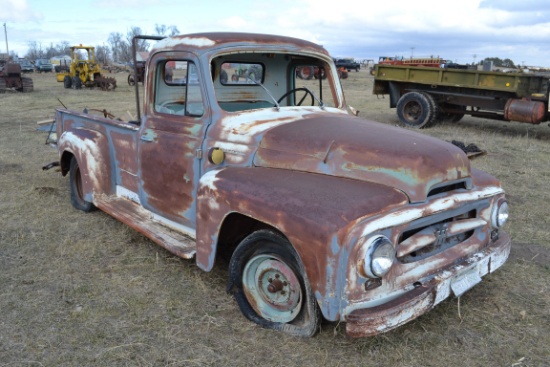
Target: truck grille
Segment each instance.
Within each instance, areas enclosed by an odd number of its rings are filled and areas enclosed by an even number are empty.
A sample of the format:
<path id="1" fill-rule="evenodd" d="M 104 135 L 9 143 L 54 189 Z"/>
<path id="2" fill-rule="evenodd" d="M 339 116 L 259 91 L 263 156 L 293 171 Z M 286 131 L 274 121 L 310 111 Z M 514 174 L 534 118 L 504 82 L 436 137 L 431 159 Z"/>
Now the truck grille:
<path id="1" fill-rule="evenodd" d="M 486 221 L 477 217 L 478 209 L 472 209 L 460 214 L 448 217 L 442 220 L 440 215 L 435 216 L 431 221 L 430 218 L 423 218 L 410 224 L 408 228 L 401 234 L 397 249 L 397 260 L 404 264 L 416 262 L 444 251 L 454 246 L 467 240 L 474 234 L 475 230 L 486 225 Z"/>

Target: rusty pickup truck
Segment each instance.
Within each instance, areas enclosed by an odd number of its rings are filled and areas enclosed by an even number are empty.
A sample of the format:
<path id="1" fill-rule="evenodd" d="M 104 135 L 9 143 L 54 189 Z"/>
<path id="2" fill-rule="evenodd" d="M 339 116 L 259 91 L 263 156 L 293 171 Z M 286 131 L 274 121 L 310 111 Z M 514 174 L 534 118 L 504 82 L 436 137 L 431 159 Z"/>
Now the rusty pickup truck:
<path id="1" fill-rule="evenodd" d="M 97 208 L 122 221 L 179 257 L 195 260 L 198 267 L 209 272 L 221 256 L 228 256 L 228 287 L 245 317 L 261 326 L 300 336 L 313 336 L 323 319 L 345 323 L 348 336 L 363 337 L 391 330 L 420 316 L 450 296 L 460 296 L 506 262 L 511 246 L 510 238 L 502 229 L 508 217 L 508 204 L 499 181 L 485 172 L 472 168 L 465 153 L 452 144 L 409 130 L 359 118 L 352 107 L 347 106 L 333 60 L 323 47 L 303 40 L 271 35 L 235 33 L 201 33 L 164 38 L 154 43 L 147 64 L 143 97 L 136 95 L 137 118 L 125 121 L 63 108 L 56 111 L 58 162 L 62 175 L 69 175 L 72 205 L 86 213 Z M 322 69 L 327 78 L 306 80 L 298 78 L 296 70 L 307 66 Z"/>

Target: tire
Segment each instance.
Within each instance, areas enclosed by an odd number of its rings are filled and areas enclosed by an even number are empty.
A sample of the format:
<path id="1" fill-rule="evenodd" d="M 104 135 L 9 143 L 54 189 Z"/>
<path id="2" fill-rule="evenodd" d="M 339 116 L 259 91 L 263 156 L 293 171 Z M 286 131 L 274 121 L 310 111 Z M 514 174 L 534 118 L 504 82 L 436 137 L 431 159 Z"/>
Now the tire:
<path id="1" fill-rule="evenodd" d="M 64 88 L 67 89 L 71 88 L 72 84 L 72 81 L 70 76 L 66 75 L 64 78 L 63 82 L 64 84 Z"/>
<path id="2" fill-rule="evenodd" d="M 128 84 L 131 86 L 135 86 L 135 82 L 136 83 L 134 74 L 130 74 L 128 77 Z"/>
<path id="3" fill-rule="evenodd" d="M 73 76 L 72 79 L 72 88 L 75 89 L 81 89 L 82 87 L 82 82 L 78 76 Z"/>
<path id="4" fill-rule="evenodd" d="M 425 93 L 413 91 L 405 94 L 400 98 L 397 104 L 397 115 L 400 121 L 405 126 L 421 129 L 420 128 L 428 127 L 432 123 L 435 116 L 434 105 L 429 99 Z"/>
<path id="5" fill-rule="evenodd" d="M 311 80 L 314 76 L 314 68 L 311 66 L 303 66 L 298 69 L 298 73 L 297 74 L 300 79 L 307 80 Z"/>
<path id="6" fill-rule="evenodd" d="M 422 92 L 422 93 L 426 98 L 431 107 L 432 113 L 431 119 L 428 122 L 424 127 L 425 128 L 433 127 L 434 126 L 443 120 L 439 105 L 432 95 L 426 92 Z"/>
<path id="7" fill-rule="evenodd" d="M 250 320 L 265 328 L 281 331 L 294 336 L 307 337 L 313 336 L 319 328 L 321 317 L 319 308 L 312 292 L 299 257 L 287 240 L 271 231 L 267 230 L 259 230 L 246 237 L 238 246 L 231 258 L 229 266 L 229 289 L 233 289 L 233 293 L 243 315 Z"/>
<path id="8" fill-rule="evenodd" d="M 85 200 L 84 197 L 82 183 L 82 175 L 77 159 L 73 156 L 70 163 L 70 172 L 69 177 L 70 181 L 71 203 L 76 209 L 83 211 L 87 213 L 92 211 L 96 208 L 92 203 Z"/>

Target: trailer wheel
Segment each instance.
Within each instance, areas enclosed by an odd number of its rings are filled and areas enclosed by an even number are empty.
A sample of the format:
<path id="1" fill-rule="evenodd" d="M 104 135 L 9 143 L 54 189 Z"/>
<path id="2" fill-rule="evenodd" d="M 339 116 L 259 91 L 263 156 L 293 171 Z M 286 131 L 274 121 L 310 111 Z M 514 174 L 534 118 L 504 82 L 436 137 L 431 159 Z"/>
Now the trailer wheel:
<path id="1" fill-rule="evenodd" d="M 71 203 L 76 209 L 81 210 L 85 212 L 89 212 L 94 211 L 95 207 L 92 203 L 85 200 L 83 192 L 82 181 L 82 175 L 77 159 L 73 156 L 70 163 L 70 172 L 69 177 L 70 181 Z"/>
<path id="2" fill-rule="evenodd" d="M 435 117 L 434 104 L 430 100 L 427 94 L 420 92 L 413 91 L 405 94 L 400 98 L 397 104 L 397 115 L 401 123 L 406 126 L 416 128 L 423 128 L 429 126 L 433 121 Z"/>
<path id="3" fill-rule="evenodd" d="M 246 237 L 238 246 L 231 258 L 229 266 L 229 273 L 230 289 L 234 287 L 234 296 L 244 316 L 263 327 L 281 331 L 296 336 L 308 337 L 314 335 L 318 330 L 321 318 L 318 306 L 298 256 L 288 241 L 282 237 L 269 230 L 259 230 Z"/>

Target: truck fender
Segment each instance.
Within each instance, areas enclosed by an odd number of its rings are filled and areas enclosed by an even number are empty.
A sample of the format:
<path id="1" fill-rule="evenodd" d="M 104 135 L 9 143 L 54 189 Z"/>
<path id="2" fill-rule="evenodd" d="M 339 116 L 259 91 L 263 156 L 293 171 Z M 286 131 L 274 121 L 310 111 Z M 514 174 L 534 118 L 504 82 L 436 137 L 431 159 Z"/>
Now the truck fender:
<path id="1" fill-rule="evenodd" d="M 93 197 L 95 193 L 113 194 L 115 190 L 114 176 L 112 171 L 111 154 L 107 137 L 100 132 L 82 128 L 68 130 L 62 134 L 58 142 L 59 152 L 61 152 L 61 160 L 62 174 L 66 175 L 68 171 L 71 156 L 75 156 L 79 164 L 82 175 L 82 183 L 84 192 L 84 196 L 87 201 L 94 203 Z"/>
<path id="2" fill-rule="evenodd" d="M 312 289 L 324 316 L 330 320 L 337 320 L 343 306 L 341 296 L 344 287 L 350 248 L 356 241 L 348 241 L 348 236 L 359 216 L 376 215 L 394 206 L 401 206 L 408 202 L 404 194 L 392 188 L 349 180 L 340 180 L 334 177 L 303 172 L 260 167 L 228 167 L 208 172 L 201 177 L 197 193 L 196 260 L 199 267 L 206 271 L 211 270 L 214 264 L 224 222 L 228 218 L 238 215 L 247 219 L 251 218 L 262 226 L 274 228 L 287 238 L 300 258 Z M 333 195 L 336 184 L 338 184 L 341 195 Z M 243 232 L 251 227 L 244 225 Z"/>

